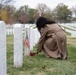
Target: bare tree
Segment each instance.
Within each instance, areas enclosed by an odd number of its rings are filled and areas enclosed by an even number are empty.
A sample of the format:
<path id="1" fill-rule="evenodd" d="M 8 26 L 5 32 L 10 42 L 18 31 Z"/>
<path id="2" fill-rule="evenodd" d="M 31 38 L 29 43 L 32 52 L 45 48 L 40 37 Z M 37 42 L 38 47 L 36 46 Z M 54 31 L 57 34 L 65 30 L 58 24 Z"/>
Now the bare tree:
<path id="1" fill-rule="evenodd" d="M 43 16 L 45 12 L 46 12 L 48 7 L 44 4 L 42 3 L 40 4 L 38 4 L 37 9 L 40 16 Z"/>
<path id="2" fill-rule="evenodd" d="M 0 0 L 0 4 L 3 5 L 5 4 L 6 5 L 14 1 L 15 0 Z"/>
<path id="3" fill-rule="evenodd" d="M 14 2 L 14 0 L 0 0 L 0 11 L 4 5 L 6 5 L 10 4 Z"/>

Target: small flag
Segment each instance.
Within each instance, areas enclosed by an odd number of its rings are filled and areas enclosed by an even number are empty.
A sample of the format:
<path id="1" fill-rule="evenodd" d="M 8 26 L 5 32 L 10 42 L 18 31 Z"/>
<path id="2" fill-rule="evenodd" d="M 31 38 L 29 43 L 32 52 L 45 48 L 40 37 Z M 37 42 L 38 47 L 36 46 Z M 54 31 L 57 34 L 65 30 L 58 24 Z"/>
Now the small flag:
<path id="1" fill-rule="evenodd" d="M 30 49 L 30 45 L 28 35 L 26 30 L 26 39 L 25 37 L 24 45 Z"/>

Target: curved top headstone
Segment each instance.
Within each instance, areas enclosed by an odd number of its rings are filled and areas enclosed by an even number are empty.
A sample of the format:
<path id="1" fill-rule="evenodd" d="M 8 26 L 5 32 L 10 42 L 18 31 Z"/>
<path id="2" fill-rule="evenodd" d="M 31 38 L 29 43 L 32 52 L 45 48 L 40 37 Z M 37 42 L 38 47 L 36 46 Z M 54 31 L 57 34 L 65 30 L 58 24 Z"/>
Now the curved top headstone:
<path id="1" fill-rule="evenodd" d="M 0 75 L 6 75 L 7 66 L 6 65 L 6 25 L 4 21 L 0 21 Z"/>

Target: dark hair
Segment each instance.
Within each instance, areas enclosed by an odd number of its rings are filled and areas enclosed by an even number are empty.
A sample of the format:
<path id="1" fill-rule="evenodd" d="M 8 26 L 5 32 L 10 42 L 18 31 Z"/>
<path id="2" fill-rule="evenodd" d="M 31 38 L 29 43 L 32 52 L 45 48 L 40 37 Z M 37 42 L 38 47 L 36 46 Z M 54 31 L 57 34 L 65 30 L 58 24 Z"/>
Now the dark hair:
<path id="1" fill-rule="evenodd" d="M 36 26 L 38 29 L 39 30 L 44 27 L 47 25 L 45 24 L 52 24 L 56 22 L 52 20 L 48 20 L 44 17 L 39 17 L 36 22 Z"/>

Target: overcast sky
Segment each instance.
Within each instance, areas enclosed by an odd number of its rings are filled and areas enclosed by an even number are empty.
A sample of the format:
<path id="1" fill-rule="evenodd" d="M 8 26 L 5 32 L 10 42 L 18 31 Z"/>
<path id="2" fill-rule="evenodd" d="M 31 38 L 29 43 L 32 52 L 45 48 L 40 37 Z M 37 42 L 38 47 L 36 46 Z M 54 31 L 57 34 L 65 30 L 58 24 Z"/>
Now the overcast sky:
<path id="1" fill-rule="evenodd" d="M 27 5 L 32 8 L 36 8 L 38 4 L 43 3 L 45 4 L 52 9 L 54 9 L 59 3 L 63 3 L 69 7 L 69 8 L 73 8 L 71 7 L 76 5 L 76 0 L 15 0 L 16 2 L 14 4 L 15 7 L 18 8 L 22 6 Z"/>

